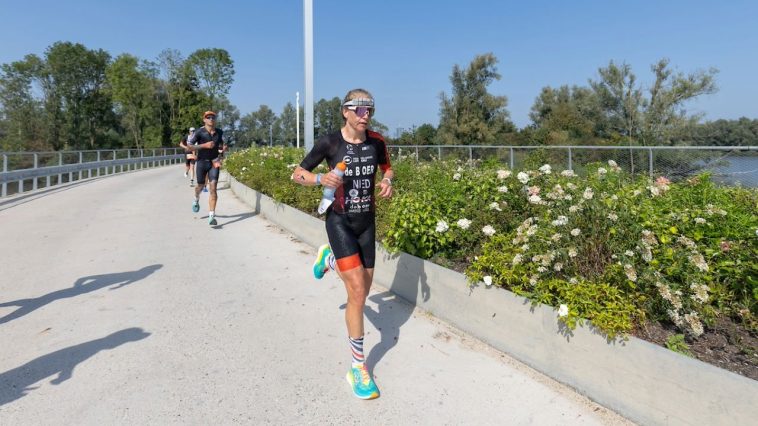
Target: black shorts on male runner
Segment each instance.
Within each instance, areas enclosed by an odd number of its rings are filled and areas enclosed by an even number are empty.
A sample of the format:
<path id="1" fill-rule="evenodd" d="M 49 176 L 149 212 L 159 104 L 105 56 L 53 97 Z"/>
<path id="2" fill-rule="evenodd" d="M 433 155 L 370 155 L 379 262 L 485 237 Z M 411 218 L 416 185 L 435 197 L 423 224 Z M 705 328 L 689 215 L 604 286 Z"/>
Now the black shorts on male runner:
<path id="1" fill-rule="evenodd" d="M 209 182 L 218 182 L 219 179 L 220 169 L 219 167 L 214 167 L 214 160 L 195 160 L 196 170 L 196 177 L 198 185 L 203 186 L 206 182 L 206 174 Z"/>

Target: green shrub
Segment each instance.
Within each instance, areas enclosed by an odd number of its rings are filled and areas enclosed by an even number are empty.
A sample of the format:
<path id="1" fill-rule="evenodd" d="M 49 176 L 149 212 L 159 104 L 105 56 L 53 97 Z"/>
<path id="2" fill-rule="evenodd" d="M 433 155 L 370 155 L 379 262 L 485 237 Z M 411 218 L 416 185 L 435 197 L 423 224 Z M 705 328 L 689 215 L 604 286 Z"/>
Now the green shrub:
<path id="1" fill-rule="evenodd" d="M 412 156 L 393 160 L 395 197 L 391 200 L 377 199 L 377 237 L 390 252 L 401 251 L 447 264 L 466 265 L 466 273 L 472 284 L 487 279 L 539 303 L 566 307 L 561 320 L 571 329 L 584 317 L 612 337 L 624 333 L 645 320 L 667 321 L 696 338 L 719 315 L 729 315 L 757 333 L 758 301 L 758 190 L 714 186 L 707 174 L 673 184 L 666 179 L 632 178 L 612 161 L 583 166 L 583 176 L 554 171 L 540 161 L 559 161 L 544 151 L 535 151 L 527 158 L 532 170 L 511 171 L 494 161 L 465 162 L 457 160 L 418 162 Z M 304 188 L 290 182 L 290 175 L 303 156 L 303 151 L 291 147 L 244 150 L 229 157 L 226 165 L 231 174 L 245 184 L 291 206 L 314 215 L 322 188 Z"/>

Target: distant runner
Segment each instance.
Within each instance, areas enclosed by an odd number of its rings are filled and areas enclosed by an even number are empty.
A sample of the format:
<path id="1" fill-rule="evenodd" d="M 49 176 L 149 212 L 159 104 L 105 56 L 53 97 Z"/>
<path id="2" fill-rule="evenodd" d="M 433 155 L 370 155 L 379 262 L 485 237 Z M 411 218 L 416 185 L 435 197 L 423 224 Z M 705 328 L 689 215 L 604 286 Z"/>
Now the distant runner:
<path id="1" fill-rule="evenodd" d="M 199 197 L 200 193 L 206 185 L 207 178 L 209 185 L 209 225 L 214 226 L 218 224 L 215 215 L 215 209 L 217 201 L 217 184 L 219 177 L 221 163 L 219 154 L 227 150 L 227 146 L 223 139 L 223 131 L 215 127 L 217 115 L 212 111 L 206 111 L 203 115 L 204 126 L 196 131 L 193 136 L 188 142 L 188 147 L 197 153 L 196 168 L 197 185 L 195 188 L 195 198 L 192 204 L 192 211 L 196 213 L 199 212 Z"/>

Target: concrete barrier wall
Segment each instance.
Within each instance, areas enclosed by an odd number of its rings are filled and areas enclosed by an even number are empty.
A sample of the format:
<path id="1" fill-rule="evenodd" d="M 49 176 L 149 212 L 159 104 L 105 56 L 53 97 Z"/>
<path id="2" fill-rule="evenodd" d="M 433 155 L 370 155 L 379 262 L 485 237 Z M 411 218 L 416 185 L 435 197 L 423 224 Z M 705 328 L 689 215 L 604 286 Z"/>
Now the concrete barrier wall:
<path id="1" fill-rule="evenodd" d="M 557 321 L 557 312 L 551 307 L 543 305 L 532 307 L 529 301 L 506 290 L 481 285 L 470 288 L 464 275 L 408 254 L 390 255 L 378 244 L 375 282 L 410 302 L 549 376 L 573 388 L 597 402 L 640 424 L 651 425 L 749 425 L 758 422 L 758 382 L 679 354 L 632 336 L 625 342 L 610 342 L 587 326 L 569 332 Z M 266 219 L 287 230 L 309 245 L 316 247 L 327 241 L 323 221 L 276 201 L 243 185 L 229 176 L 232 191 Z"/>

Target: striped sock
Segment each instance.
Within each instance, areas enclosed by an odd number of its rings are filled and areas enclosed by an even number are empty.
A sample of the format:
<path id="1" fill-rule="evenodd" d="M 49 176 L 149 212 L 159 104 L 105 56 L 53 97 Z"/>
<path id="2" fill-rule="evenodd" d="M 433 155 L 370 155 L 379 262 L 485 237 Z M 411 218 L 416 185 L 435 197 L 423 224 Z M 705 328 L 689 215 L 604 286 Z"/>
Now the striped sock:
<path id="1" fill-rule="evenodd" d="M 364 338 L 362 335 L 360 338 L 356 339 L 349 337 L 351 347 L 352 357 L 352 366 L 356 367 L 359 365 L 364 363 L 364 359 L 363 346 Z"/>
<path id="2" fill-rule="evenodd" d="M 336 270 L 336 260 L 333 254 L 334 253 L 330 253 L 327 258 L 327 263 L 330 269 L 337 271 Z"/>

